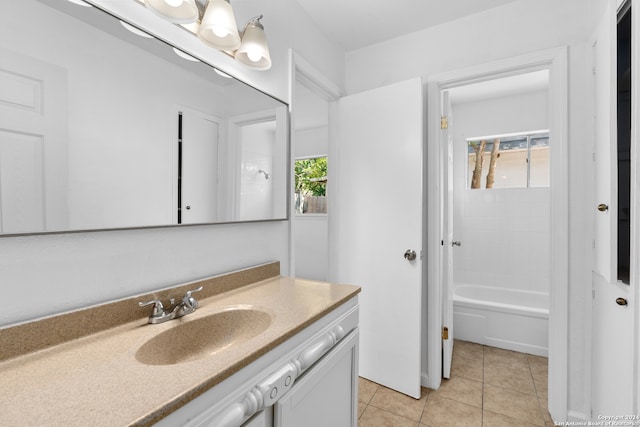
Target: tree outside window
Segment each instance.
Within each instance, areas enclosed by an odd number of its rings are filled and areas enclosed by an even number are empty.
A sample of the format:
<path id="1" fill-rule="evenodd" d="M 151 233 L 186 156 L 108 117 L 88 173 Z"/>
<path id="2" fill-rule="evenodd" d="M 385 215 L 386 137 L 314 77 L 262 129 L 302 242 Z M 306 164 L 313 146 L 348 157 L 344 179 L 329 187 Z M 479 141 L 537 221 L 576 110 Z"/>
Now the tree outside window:
<path id="1" fill-rule="evenodd" d="M 550 179 L 549 130 L 511 134 L 466 139 L 468 158 L 468 171 L 467 188 L 472 189 L 549 187 Z"/>
<path id="2" fill-rule="evenodd" d="M 297 214 L 327 214 L 326 190 L 327 178 L 327 156 L 301 159 L 296 160 L 294 169 L 295 179 L 295 210 Z"/>

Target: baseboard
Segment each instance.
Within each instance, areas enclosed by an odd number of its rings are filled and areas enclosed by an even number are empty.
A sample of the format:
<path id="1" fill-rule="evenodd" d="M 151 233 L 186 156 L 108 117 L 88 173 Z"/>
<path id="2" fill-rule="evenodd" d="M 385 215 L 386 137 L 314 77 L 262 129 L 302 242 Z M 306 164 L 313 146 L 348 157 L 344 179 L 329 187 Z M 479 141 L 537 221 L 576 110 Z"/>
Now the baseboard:
<path id="1" fill-rule="evenodd" d="M 573 411 L 568 411 L 568 421 L 581 421 L 587 423 L 590 419 L 590 417 L 585 414 L 581 412 Z"/>

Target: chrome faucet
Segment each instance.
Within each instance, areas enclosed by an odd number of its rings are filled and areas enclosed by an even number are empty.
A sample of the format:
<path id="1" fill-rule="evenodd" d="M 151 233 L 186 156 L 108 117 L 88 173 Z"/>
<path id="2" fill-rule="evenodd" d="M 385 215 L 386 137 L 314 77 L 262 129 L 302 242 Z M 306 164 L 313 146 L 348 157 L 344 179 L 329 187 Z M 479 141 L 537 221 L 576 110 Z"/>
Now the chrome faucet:
<path id="1" fill-rule="evenodd" d="M 200 291 L 204 288 L 201 286 L 194 290 L 187 291 L 179 304 L 175 304 L 171 309 L 165 311 L 163 304 L 160 300 L 154 300 L 147 302 L 140 302 L 138 303 L 140 307 L 153 304 L 152 314 L 149 316 L 148 323 L 155 324 L 162 323 L 166 321 L 178 318 L 195 312 L 199 305 L 197 300 L 191 294 Z M 174 304 L 175 299 L 171 299 L 169 303 Z"/>

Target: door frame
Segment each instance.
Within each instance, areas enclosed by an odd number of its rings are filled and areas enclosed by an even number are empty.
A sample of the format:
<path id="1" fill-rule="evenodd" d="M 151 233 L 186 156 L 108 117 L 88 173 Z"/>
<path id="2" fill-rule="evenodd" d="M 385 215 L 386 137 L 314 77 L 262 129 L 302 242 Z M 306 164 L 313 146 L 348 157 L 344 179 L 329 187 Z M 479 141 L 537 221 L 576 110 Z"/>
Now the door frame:
<path id="1" fill-rule="evenodd" d="M 550 189 L 551 207 L 551 278 L 549 328 L 549 411 L 554 419 L 566 421 L 568 404 L 568 250 L 568 72 L 567 46 L 506 59 L 460 70 L 442 73 L 428 78 L 428 105 L 427 176 L 427 202 L 428 206 L 427 229 L 428 240 L 427 245 L 428 262 L 427 267 L 427 338 L 426 369 L 423 381 L 424 386 L 437 389 L 441 381 L 442 356 L 441 351 L 442 305 L 443 301 L 442 284 L 442 264 L 441 243 L 443 239 L 441 225 L 444 208 L 441 204 L 443 187 L 441 160 L 442 153 L 440 141 L 440 93 L 444 90 L 463 85 L 518 74 L 529 71 L 548 69 L 550 73 L 549 85 L 550 131 L 554 141 L 550 149 L 552 158 L 550 174 L 552 185 Z"/>
<path id="2" fill-rule="evenodd" d="M 640 410 L 640 386 L 638 382 L 640 375 L 640 336 L 639 332 L 640 312 L 638 308 L 640 304 L 640 293 L 637 288 L 640 277 L 640 264 L 637 260 L 640 253 L 640 236 L 637 231 L 640 224 L 640 198 L 637 193 L 637 187 L 640 180 L 640 139 L 638 114 L 640 114 L 640 90 L 638 86 L 640 79 L 635 71 L 632 75 L 631 110 L 632 108 L 631 135 L 631 195 L 630 206 L 631 210 L 630 263 L 630 286 L 633 290 L 631 303 L 634 310 L 633 334 L 635 341 L 633 346 L 634 350 L 634 356 L 633 380 L 634 388 L 633 392 L 634 414 Z M 640 0 L 631 0 L 632 14 L 632 70 L 640 70 L 640 19 Z"/>
<path id="3" fill-rule="evenodd" d="M 335 138 L 335 128 L 332 124 L 335 118 L 336 103 L 344 94 L 343 90 L 326 77 L 297 51 L 289 48 L 290 70 L 290 88 L 289 101 L 291 122 L 290 129 L 295 129 L 296 111 L 295 97 L 296 91 L 296 83 L 301 83 L 311 91 L 329 103 L 329 141 Z M 290 169 L 289 190 L 289 275 L 295 278 L 295 228 L 294 224 L 295 214 L 295 205 L 293 192 L 295 175 L 294 169 L 295 163 L 294 147 L 297 139 L 295 132 L 291 131 L 290 136 L 289 169 Z M 335 216 L 336 209 L 335 198 L 337 189 L 333 187 L 329 179 L 327 186 L 328 205 L 331 206 L 331 214 L 327 214 L 327 226 L 330 230 L 332 220 Z M 332 155 L 335 149 L 330 142 L 326 156 L 332 159 L 329 168 L 338 169 L 337 156 Z M 329 251 L 327 271 L 329 280 L 331 279 L 332 251 Z M 327 244 L 331 249 L 331 238 L 329 234 Z"/>

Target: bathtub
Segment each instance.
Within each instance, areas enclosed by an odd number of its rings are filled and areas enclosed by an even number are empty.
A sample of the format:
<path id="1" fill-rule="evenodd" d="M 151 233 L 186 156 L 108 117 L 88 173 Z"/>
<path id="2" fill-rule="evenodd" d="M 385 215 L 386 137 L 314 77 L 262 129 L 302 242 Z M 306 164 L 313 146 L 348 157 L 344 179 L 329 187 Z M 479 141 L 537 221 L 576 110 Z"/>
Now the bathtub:
<path id="1" fill-rule="evenodd" d="M 549 295 L 544 293 L 488 286 L 463 284 L 455 284 L 454 288 L 453 307 L 453 334 L 456 339 L 512 350 L 543 356 L 548 356 L 548 335 Z"/>

